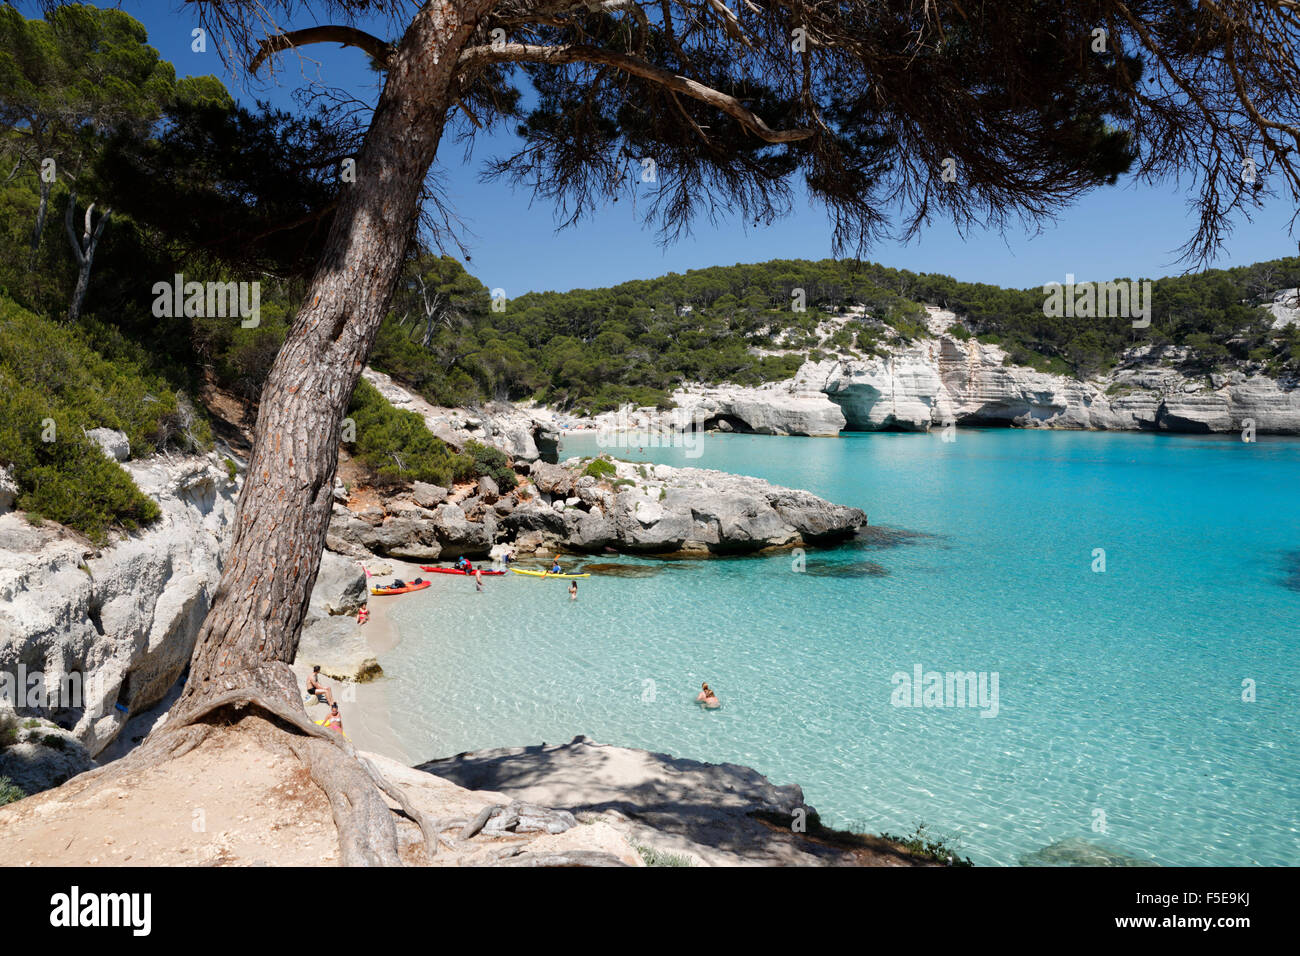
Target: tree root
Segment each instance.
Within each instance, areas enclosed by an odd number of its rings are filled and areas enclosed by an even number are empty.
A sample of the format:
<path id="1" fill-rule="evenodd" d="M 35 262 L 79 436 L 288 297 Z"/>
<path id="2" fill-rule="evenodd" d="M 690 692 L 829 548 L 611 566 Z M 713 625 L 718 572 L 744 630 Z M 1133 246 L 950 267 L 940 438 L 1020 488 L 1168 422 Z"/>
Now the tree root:
<path id="1" fill-rule="evenodd" d="M 440 841 L 454 851 L 461 847 L 441 835 L 445 829 L 466 826 L 464 819 L 434 820 L 415 806 L 403 789 L 392 782 L 368 758 L 362 757 L 345 737 L 312 723 L 303 711 L 252 688 L 226 692 L 208 699 L 178 722 L 167 721 L 139 747 L 116 761 L 80 775 L 66 785 L 69 796 L 78 796 L 132 774 L 146 771 L 195 750 L 218 730 L 213 716 L 225 707 L 239 712 L 252 705 L 279 722 L 278 730 L 287 731 L 277 742 L 304 764 L 312 780 L 326 794 L 339 837 L 341 864 L 347 866 L 403 866 L 393 816 L 399 812 L 419 825 L 428 859 L 431 863 Z M 401 809 L 395 812 L 383 799 L 381 793 L 390 797 Z"/>
<path id="2" fill-rule="evenodd" d="M 329 799 L 340 842 L 341 863 L 346 866 L 402 866 L 391 808 L 382 800 L 381 792 L 397 803 L 404 815 L 419 825 L 429 863 L 437 853 L 440 834 L 438 823 L 416 807 L 402 788 L 393 783 L 367 758 L 360 755 L 348 739 L 311 722 L 304 712 L 254 689 L 233 690 L 209 699 L 185 718 L 189 726 L 228 706 L 238 710 L 254 704 L 303 734 L 289 737 L 288 748 L 305 764 L 313 780 Z"/>
<path id="3" fill-rule="evenodd" d="M 511 809 L 504 805 L 485 806 L 472 818 L 433 818 L 418 808 L 403 788 L 392 781 L 345 737 L 313 723 L 299 705 L 252 687 L 233 689 L 207 699 L 180 718 L 162 725 L 139 747 L 114 762 L 80 775 L 66 785 L 73 796 L 155 767 L 193 751 L 219 731 L 218 711 L 257 708 L 270 718 L 269 722 L 253 721 L 275 734 L 262 742 L 287 751 L 302 763 L 313 781 L 327 797 L 338 834 L 342 866 L 403 866 L 394 816 L 402 816 L 419 826 L 427 863 L 432 864 L 441 844 L 454 852 L 464 852 L 467 843 L 482 832 L 495 812 Z M 522 848 L 532 841 L 524 839 L 488 849 L 485 866 L 534 866 L 622 865 L 610 854 L 584 851 L 529 854 Z M 382 797 L 389 797 L 399 809 L 392 808 Z M 458 830 L 450 837 L 445 831 Z"/>

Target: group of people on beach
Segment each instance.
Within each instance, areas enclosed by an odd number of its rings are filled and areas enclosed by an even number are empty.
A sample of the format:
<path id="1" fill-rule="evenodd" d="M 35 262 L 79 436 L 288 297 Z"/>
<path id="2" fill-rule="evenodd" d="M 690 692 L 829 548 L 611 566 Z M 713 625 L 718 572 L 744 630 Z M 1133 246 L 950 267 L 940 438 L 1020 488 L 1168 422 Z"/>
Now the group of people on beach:
<path id="1" fill-rule="evenodd" d="M 331 688 L 321 680 L 320 665 L 314 665 L 310 676 L 307 681 L 307 701 L 312 702 L 323 702 L 328 704 L 330 709 L 323 721 L 319 721 L 324 727 L 339 733 L 343 733 L 343 724 L 337 703 L 334 698 Z"/>

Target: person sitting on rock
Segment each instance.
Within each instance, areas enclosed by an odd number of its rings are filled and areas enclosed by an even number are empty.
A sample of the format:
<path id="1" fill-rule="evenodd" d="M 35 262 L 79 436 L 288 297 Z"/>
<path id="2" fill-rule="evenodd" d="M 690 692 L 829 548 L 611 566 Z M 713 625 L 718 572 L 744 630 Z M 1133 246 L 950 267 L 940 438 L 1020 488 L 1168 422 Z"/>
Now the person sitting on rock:
<path id="1" fill-rule="evenodd" d="M 334 701 L 331 688 L 320 680 L 320 666 L 315 664 L 307 682 L 307 690 L 308 700 L 313 699 L 333 705 Z"/>
<path id="2" fill-rule="evenodd" d="M 696 700 L 702 704 L 704 708 L 710 709 L 714 709 L 720 706 L 720 702 L 714 691 L 704 681 L 701 692 L 697 696 Z"/>

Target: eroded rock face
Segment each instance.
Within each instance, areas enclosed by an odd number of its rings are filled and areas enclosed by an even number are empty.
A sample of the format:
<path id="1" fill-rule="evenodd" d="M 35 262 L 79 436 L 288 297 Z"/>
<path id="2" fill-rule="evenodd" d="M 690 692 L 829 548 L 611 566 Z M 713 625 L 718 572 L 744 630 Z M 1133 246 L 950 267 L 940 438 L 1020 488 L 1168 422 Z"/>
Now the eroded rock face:
<path id="1" fill-rule="evenodd" d="M 357 561 L 325 550 L 322 554 L 321 564 L 309 603 L 309 613 L 319 616 L 346 615 L 354 614 L 367 603 L 369 593 L 364 570 Z"/>
<path id="2" fill-rule="evenodd" d="M 598 415 L 592 424 L 610 433 L 673 434 L 688 428 L 773 434 L 836 435 L 843 431 L 924 431 L 947 424 L 1113 430 L 1150 430 L 1193 433 L 1238 431 L 1252 423 L 1257 433 L 1300 434 L 1300 383 L 1237 370 L 1204 378 L 1190 377 L 1176 367 L 1188 357 L 1186 348 L 1137 346 L 1127 352 L 1118 366 L 1103 376 L 1085 381 L 1010 364 L 1002 347 L 951 333 L 958 320 L 954 313 L 931 308 L 926 319 L 932 335 L 874 357 L 840 357 L 805 363 L 791 381 L 754 388 L 737 386 L 686 387 L 672 395 L 678 408 L 665 412 L 645 408 Z M 1271 306 L 1275 328 L 1300 322 L 1300 302 L 1290 289 L 1282 291 Z"/>
<path id="3" fill-rule="evenodd" d="M 44 717 L 71 731 L 92 756 L 112 741 L 131 712 L 145 709 L 163 698 L 188 663 L 196 636 L 220 577 L 222 554 L 234 517 L 238 484 L 232 483 L 218 455 L 159 458 L 123 463 L 143 492 L 158 501 L 162 514 L 155 524 L 97 550 L 55 525 L 34 528 L 16 512 L 0 516 L 0 672 L 43 673 L 47 688 L 65 688 L 67 692 L 39 706 L 19 708 L 24 715 Z"/>
<path id="4" fill-rule="evenodd" d="M 6 468 L 0 466 L 0 516 L 13 510 L 20 491 L 19 487 Z"/>

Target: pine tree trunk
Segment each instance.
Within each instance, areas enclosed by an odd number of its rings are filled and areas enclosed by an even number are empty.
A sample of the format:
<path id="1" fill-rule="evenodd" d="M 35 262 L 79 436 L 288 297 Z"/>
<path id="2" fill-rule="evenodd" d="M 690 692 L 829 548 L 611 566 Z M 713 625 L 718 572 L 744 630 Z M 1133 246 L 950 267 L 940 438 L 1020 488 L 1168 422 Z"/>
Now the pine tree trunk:
<path id="1" fill-rule="evenodd" d="M 423 184 L 436 153 L 452 95 L 452 76 L 457 57 L 490 0 L 429 3 L 418 12 L 398 46 L 357 163 L 356 183 L 347 182 L 320 262 L 302 306 L 264 385 L 251 457 L 239 503 L 232 543 L 214 601 L 198 636 L 186 686 L 173 714 L 181 720 L 202 710 L 205 701 L 241 688 L 291 701 L 300 709 L 301 696 L 286 665 L 293 661 L 309 597 L 317 575 L 332 506 L 332 492 L 342 418 L 390 300 L 416 220 Z"/>
<path id="2" fill-rule="evenodd" d="M 74 323 L 78 321 L 88 288 L 90 274 L 98 244 L 111 215 L 111 209 L 103 210 L 97 225 L 92 226 L 95 203 L 91 203 L 86 210 L 83 233 L 79 239 L 73 224 L 78 196 L 75 190 L 70 193 L 65 212 L 65 226 L 67 235 L 78 269 L 78 276 L 70 302 L 68 316 L 69 323 Z"/>
<path id="3" fill-rule="evenodd" d="M 36 219 L 32 235 L 28 267 L 28 273 L 35 271 L 44 226 L 47 215 L 51 184 L 45 180 L 38 167 L 38 177 L 40 181 L 40 197 Z"/>

